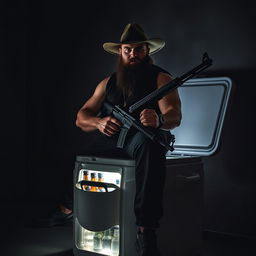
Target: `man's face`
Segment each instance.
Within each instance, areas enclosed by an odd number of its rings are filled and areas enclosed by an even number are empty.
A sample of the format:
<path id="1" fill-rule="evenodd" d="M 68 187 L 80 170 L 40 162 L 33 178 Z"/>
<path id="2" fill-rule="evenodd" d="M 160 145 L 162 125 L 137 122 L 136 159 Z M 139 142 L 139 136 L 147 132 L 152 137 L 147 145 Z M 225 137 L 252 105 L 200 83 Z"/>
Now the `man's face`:
<path id="1" fill-rule="evenodd" d="M 121 56 L 123 63 L 129 65 L 135 65 L 139 63 L 148 55 L 149 51 L 147 44 L 143 43 L 141 44 L 123 44 L 119 49 L 119 53 Z"/>

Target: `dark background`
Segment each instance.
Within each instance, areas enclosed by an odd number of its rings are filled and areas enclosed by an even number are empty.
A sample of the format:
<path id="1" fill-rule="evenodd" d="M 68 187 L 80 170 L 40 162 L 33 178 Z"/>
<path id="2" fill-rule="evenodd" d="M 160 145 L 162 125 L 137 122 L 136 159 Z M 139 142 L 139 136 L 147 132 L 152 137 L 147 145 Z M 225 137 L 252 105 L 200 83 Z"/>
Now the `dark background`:
<path id="1" fill-rule="evenodd" d="M 244 0 L 230 1 L 204 1 L 200 0 L 190 1 L 106 1 L 102 2 L 74 1 L 1 1 L 0 53 L 1 91 L 0 95 L 1 139 L 1 205 L 28 202 L 56 202 L 65 188 L 64 183 L 65 178 L 71 178 L 77 149 L 90 138 L 75 127 L 76 113 L 93 91 L 96 85 L 113 71 L 116 63 L 116 58 L 102 50 L 102 44 L 107 41 L 118 42 L 125 25 L 130 22 L 139 23 L 150 37 L 160 37 L 166 40 L 166 47 L 153 57 L 155 63 L 170 71 L 175 78 L 200 63 L 203 52 L 207 51 L 214 61 L 214 65 L 204 74 L 208 76 L 229 76 L 233 81 L 235 86 L 223 129 L 219 151 L 213 156 L 204 158 L 205 168 L 205 229 L 217 232 L 229 233 L 234 235 L 256 237 L 256 211 L 255 202 L 256 186 L 254 160 L 254 131 L 253 125 L 254 113 L 254 93 L 256 65 L 254 11 L 252 2 Z"/>

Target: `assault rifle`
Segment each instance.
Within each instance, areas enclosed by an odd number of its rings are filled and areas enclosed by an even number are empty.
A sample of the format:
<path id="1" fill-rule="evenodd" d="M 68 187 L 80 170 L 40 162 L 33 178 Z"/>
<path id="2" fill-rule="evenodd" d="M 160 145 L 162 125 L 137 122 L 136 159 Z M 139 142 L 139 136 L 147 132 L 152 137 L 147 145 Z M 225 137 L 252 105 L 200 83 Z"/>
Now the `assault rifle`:
<path id="1" fill-rule="evenodd" d="M 162 145 L 168 150 L 172 151 L 174 150 L 173 146 L 175 139 L 172 134 L 171 144 L 168 144 L 161 140 L 153 130 L 141 124 L 141 122 L 136 120 L 131 114 L 136 110 L 143 107 L 146 105 L 159 100 L 172 91 L 180 86 L 186 81 L 199 74 L 208 67 L 212 65 L 212 59 L 210 59 L 207 53 L 204 53 L 202 60 L 202 63 L 191 70 L 184 74 L 180 77 L 177 77 L 173 80 L 160 88 L 155 90 L 151 93 L 146 96 L 129 107 L 129 111 L 127 112 L 120 107 L 116 105 L 114 105 L 109 102 L 104 102 L 104 107 L 110 112 L 112 116 L 119 120 L 123 125 L 121 128 L 119 136 L 117 143 L 117 148 L 123 148 L 126 136 L 130 128 L 134 127 L 141 132 L 146 136 L 152 140 Z"/>

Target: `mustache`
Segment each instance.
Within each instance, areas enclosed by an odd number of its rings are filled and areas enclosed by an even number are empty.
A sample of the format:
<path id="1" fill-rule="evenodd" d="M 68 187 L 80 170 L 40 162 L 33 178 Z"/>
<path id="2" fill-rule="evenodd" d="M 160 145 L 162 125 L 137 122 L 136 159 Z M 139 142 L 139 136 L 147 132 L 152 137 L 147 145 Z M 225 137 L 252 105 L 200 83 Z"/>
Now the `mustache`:
<path id="1" fill-rule="evenodd" d="M 135 57 L 132 58 L 128 61 L 131 62 L 136 61 L 136 60 L 141 62 L 143 61 L 139 58 L 135 56 Z"/>

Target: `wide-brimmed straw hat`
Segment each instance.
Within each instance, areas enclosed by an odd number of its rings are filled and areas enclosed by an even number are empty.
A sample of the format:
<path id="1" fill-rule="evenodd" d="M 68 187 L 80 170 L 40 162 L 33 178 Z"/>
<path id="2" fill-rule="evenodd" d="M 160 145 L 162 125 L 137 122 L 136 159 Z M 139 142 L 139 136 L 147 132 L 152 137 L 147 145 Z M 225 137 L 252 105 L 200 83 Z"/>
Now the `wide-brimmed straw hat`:
<path id="1" fill-rule="evenodd" d="M 165 41 L 159 38 L 148 38 L 143 29 L 137 24 L 133 24 L 129 23 L 130 24 L 127 24 L 122 34 L 120 39 L 120 43 L 107 42 L 103 44 L 103 46 L 104 50 L 112 54 L 119 54 L 119 49 L 122 44 L 133 44 L 148 43 L 150 49 L 149 51 L 149 55 L 151 55 L 155 53 L 161 49 L 165 46 Z"/>

